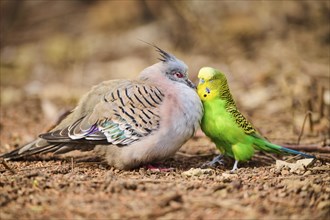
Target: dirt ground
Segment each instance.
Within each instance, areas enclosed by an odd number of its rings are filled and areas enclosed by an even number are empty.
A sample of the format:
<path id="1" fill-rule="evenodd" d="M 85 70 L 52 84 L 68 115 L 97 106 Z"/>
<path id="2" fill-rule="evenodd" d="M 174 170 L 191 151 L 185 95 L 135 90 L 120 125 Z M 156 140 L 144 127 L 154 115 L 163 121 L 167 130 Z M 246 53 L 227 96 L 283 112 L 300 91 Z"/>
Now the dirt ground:
<path id="1" fill-rule="evenodd" d="M 229 171 L 234 161 L 228 161 L 225 167 L 219 167 L 212 169 L 199 170 L 202 164 L 212 159 L 217 153 L 213 144 L 200 134 L 187 142 L 175 156 L 163 162 L 161 166 L 174 168 L 168 172 L 159 172 L 142 168 L 130 171 L 121 171 L 112 168 L 92 157 L 76 153 L 61 158 L 50 155 L 46 155 L 25 161 L 13 161 L 0 165 L 0 196 L 1 219 L 47 219 L 51 218 L 80 219 L 125 219 L 129 218 L 156 219 L 307 219 L 325 219 L 329 218 L 330 182 L 329 174 L 330 166 L 329 160 L 330 154 L 313 152 L 317 156 L 324 159 L 315 161 L 312 165 L 296 172 L 292 172 L 287 168 L 280 168 L 275 166 L 275 159 L 285 159 L 294 163 L 295 159 L 291 156 L 281 157 L 274 155 L 258 153 L 250 162 L 240 164 L 240 169 L 232 175 Z M 38 114 L 38 100 L 29 100 L 18 109 L 13 107 L 1 110 L 1 141 L 10 149 L 21 144 L 22 137 L 29 131 L 37 131 L 41 125 L 46 123 Z M 20 117 L 29 113 L 29 117 Z"/>
<path id="2" fill-rule="evenodd" d="M 226 165 L 205 169 L 200 169 L 203 164 L 211 160 L 218 152 L 213 144 L 199 130 L 196 136 L 186 143 L 175 156 L 162 162 L 160 166 L 174 168 L 167 172 L 159 172 L 142 167 L 131 171 L 116 170 L 103 163 L 94 155 L 76 152 L 61 156 L 41 155 L 22 161 L 0 162 L 0 219 L 307 219 L 330 219 L 330 71 L 329 67 L 330 35 L 329 23 L 330 1 L 209 1 L 207 5 L 202 1 L 23 1 L 1 0 L 0 26 L 1 30 L 0 61 L 0 155 L 33 140 L 39 134 L 49 130 L 64 113 L 74 108 L 81 96 L 93 86 L 103 81 L 118 78 L 133 79 L 144 68 L 157 62 L 158 54 L 141 40 L 156 44 L 186 62 L 189 67 L 189 76 L 196 84 L 198 70 L 203 66 L 212 66 L 225 72 L 233 95 L 241 112 L 252 122 L 259 132 L 273 142 L 315 155 L 317 159 L 313 163 L 296 170 L 278 165 L 282 160 L 296 165 L 302 158 L 261 153 L 257 153 L 251 161 L 239 164 L 237 172 L 229 173 L 234 161 L 228 160 Z"/>

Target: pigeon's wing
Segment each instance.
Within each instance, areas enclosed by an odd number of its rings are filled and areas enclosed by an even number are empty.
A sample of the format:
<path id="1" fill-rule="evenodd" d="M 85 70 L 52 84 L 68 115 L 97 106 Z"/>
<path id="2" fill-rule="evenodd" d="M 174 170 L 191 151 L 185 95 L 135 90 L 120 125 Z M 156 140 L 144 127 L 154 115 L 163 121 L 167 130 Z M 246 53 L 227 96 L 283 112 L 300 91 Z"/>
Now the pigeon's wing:
<path id="1" fill-rule="evenodd" d="M 72 143 L 101 144 L 128 145 L 148 135 L 159 128 L 159 123 L 160 119 L 159 110 L 165 96 L 157 87 L 146 84 L 136 82 L 132 82 L 127 84 L 121 85 L 103 95 L 90 114 L 83 115 L 77 120 L 68 126 L 62 129 L 56 130 L 40 135 L 40 137 L 46 140 L 50 143 L 56 144 L 61 143 Z"/>
<path id="2" fill-rule="evenodd" d="M 128 145 L 150 134 L 158 129 L 160 120 L 159 109 L 164 99 L 164 94 L 156 87 L 136 81 L 125 81 L 117 80 L 113 81 L 104 82 L 92 89 L 80 102 L 76 109 L 51 131 L 40 135 L 40 138 L 10 152 L 0 155 L 1 158 L 10 159 L 19 159 L 23 157 L 40 153 L 54 152 L 55 153 L 63 153 L 75 150 L 87 151 L 93 149 L 96 144 L 112 144 L 122 146 Z"/>

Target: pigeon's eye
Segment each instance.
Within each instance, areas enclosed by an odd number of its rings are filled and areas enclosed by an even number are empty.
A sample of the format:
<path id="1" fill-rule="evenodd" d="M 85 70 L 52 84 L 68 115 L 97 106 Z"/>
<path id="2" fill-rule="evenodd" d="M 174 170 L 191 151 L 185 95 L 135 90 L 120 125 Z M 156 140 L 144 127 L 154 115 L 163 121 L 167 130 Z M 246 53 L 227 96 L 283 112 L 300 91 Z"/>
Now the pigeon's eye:
<path id="1" fill-rule="evenodd" d="M 178 78 L 183 78 L 184 76 L 185 75 L 179 72 L 175 72 L 174 75 Z"/>

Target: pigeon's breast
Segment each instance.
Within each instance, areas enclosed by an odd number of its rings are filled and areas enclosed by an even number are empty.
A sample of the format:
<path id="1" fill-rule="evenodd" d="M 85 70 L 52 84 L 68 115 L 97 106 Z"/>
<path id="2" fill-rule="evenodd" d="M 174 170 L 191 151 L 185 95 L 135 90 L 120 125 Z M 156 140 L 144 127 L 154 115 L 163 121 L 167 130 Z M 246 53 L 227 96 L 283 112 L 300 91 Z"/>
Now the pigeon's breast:
<path id="1" fill-rule="evenodd" d="M 170 89 L 162 89 L 162 93 L 164 94 L 164 99 L 162 103 L 159 107 L 159 112 L 160 120 L 158 129 L 153 131 L 148 135 L 133 143 L 129 146 L 123 147 L 116 147 L 112 150 L 117 152 L 115 157 L 113 156 L 108 158 L 108 162 L 111 164 L 115 162 L 121 162 L 115 166 L 128 169 L 139 166 L 142 164 L 149 163 L 153 161 L 158 161 L 170 157 L 191 137 L 199 127 L 203 112 L 202 104 L 195 90 L 183 84 L 180 84 Z"/>
<path id="2" fill-rule="evenodd" d="M 163 105 L 161 106 L 160 113 L 161 117 L 160 124 L 160 129 L 159 131 L 160 135 L 155 147 L 158 151 L 164 151 L 164 154 L 172 154 L 176 152 L 189 138 L 193 136 L 195 132 L 199 127 L 200 123 L 203 113 L 203 109 L 202 104 L 195 90 L 183 84 L 179 84 L 170 90 L 164 91 L 165 97 Z"/>

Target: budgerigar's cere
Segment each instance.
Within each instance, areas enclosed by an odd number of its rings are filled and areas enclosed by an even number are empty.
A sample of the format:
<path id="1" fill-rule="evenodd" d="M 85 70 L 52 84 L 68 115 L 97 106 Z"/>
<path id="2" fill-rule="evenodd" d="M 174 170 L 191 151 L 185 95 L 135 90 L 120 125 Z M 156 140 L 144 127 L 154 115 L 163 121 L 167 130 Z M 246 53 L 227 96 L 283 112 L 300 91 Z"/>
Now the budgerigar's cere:
<path id="1" fill-rule="evenodd" d="M 35 141 L 1 156 L 7 160 L 20 158 L 39 153 L 55 152 L 55 154 L 64 153 L 74 150 L 80 150 L 84 151 L 93 150 L 105 158 L 109 165 L 121 169 L 131 169 L 141 165 L 164 159 L 172 155 L 192 136 L 199 127 L 203 112 L 202 104 L 195 90 L 195 86 L 188 78 L 188 68 L 185 63 L 174 56 L 157 47 L 156 48 L 161 55 L 160 62 L 148 67 L 141 72 L 138 80 L 112 80 L 104 82 L 94 87 L 82 98 L 77 106 L 67 117 L 48 133 L 41 134 Z"/>
<path id="2" fill-rule="evenodd" d="M 268 141 L 260 135 L 239 111 L 230 92 L 226 77 L 223 73 L 216 69 L 209 67 L 203 67 L 199 72 L 198 77 L 200 81 L 197 90 L 204 107 L 204 115 L 202 119 L 201 127 L 204 133 L 215 143 L 221 154 L 210 162 L 209 165 L 213 165 L 222 160 L 224 155 L 234 158 L 235 162 L 232 171 L 236 170 L 239 161 L 247 161 L 253 156 L 256 150 L 278 153 L 283 153 L 298 154 L 308 158 L 314 158 L 314 156 L 273 144 Z"/>

